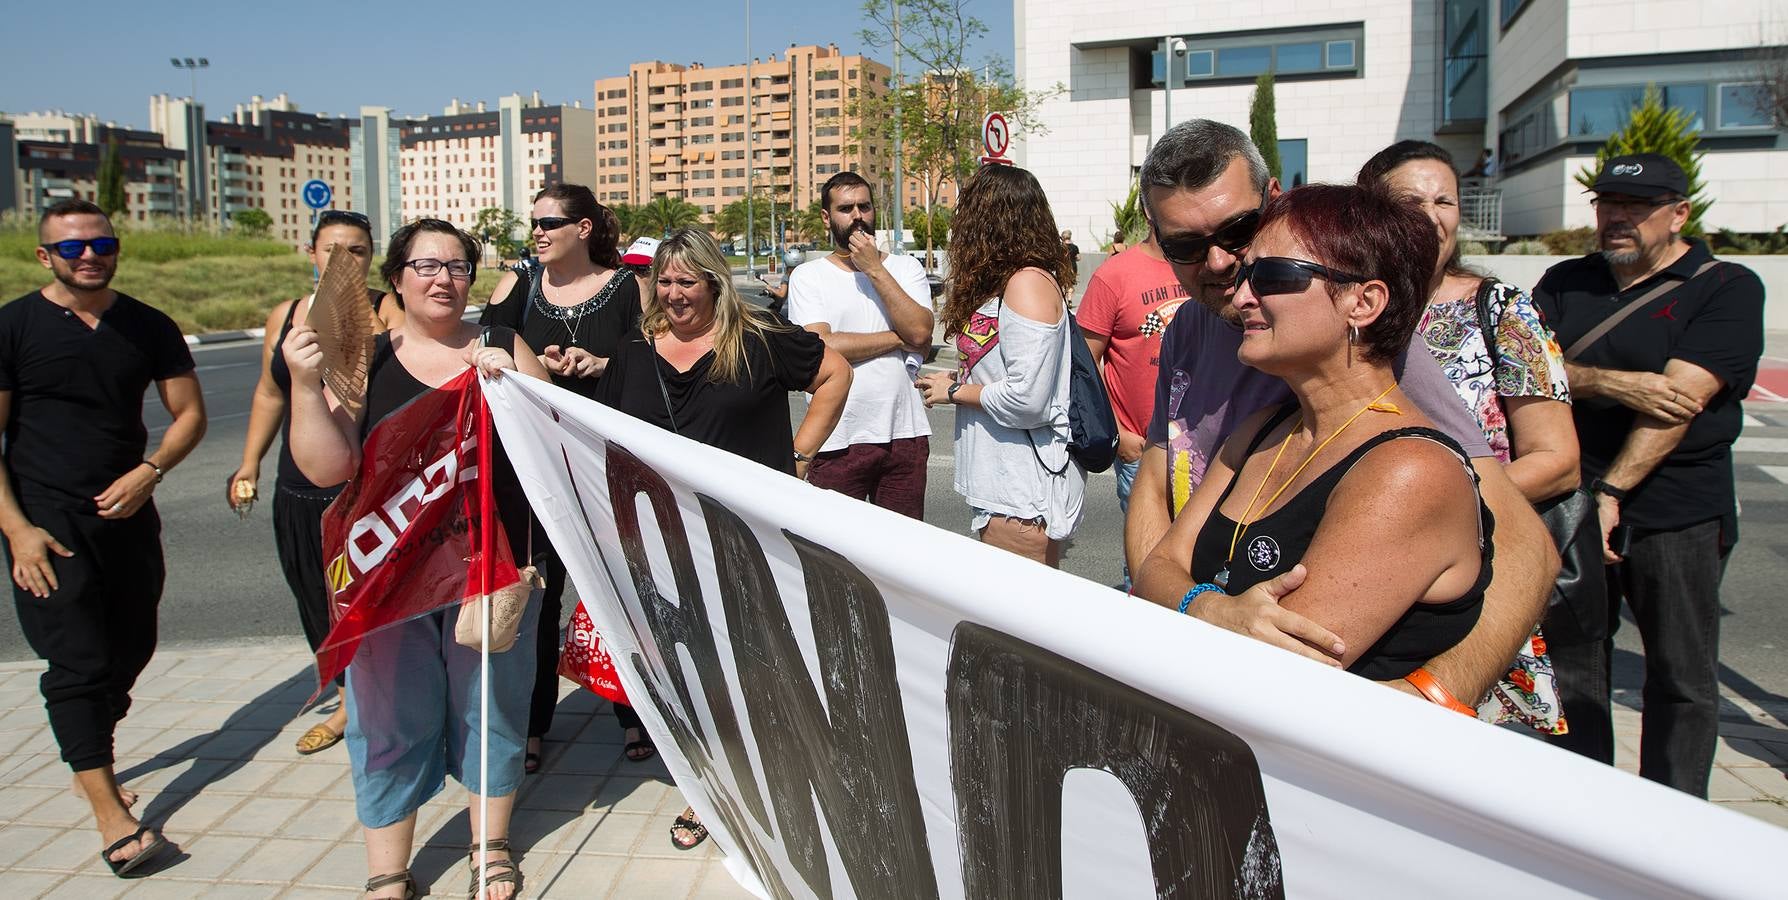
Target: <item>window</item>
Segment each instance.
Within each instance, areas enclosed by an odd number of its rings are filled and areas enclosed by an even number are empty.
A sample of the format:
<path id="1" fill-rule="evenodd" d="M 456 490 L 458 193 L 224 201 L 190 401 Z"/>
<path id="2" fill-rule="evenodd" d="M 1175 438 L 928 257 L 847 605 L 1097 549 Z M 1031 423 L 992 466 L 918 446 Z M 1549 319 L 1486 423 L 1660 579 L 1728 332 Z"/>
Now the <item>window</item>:
<path id="1" fill-rule="evenodd" d="M 1723 83 L 1718 85 L 1719 108 L 1717 121 L 1719 129 L 1748 129 L 1769 128 L 1773 126 L 1769 93 L 1761 82 L 1746 83 Z"/>
<path id="2" fill-rule="evenodd" d="M 1569 92 L 1569 114 L 1567 135 L 1578 138 L 1602 138 L 1624 127 L 1633 110 L 1642 104 L 1646 88 L 1640 84 L 1627 86 L 1576 88 Z M 1706 120 L 1706 84 L 1677 84 L 1663 86 L 1661 90 L 1664 106 L 1686 112 L 1697 127 L 1702 127 Z"/>
<path id="3" fill-rule="evenodd" d="M 1298 73 L 1320 71 L 1323 67 L 1323 48 L 1320 43 L 1311 42 L 1305 43 L 1280 45 L 1276 49 L 1275 71 L 1282 73 Z"/>
<path id="4" fill-rule="evenodd" d="M 744 98 L 741 96 L 733 96 L 731 97 L 725 97 L 721 98 L 721 107 L 727 107 L 744 106 Z"/>
<path id="5" fill-rule="evenodd" d="M 1278 149 L 1281 169 L 1280 182 L 1283 188 L 1288 189 L 1302 186 L 1308 182 L 1308 155 L 1306 139 L 1278 140 Z"/>
<path id="6" fill-rule="evenodd" d="M 1326 41 L 1327 61 L 1327 69 L 1348 69 L 1356 67 L 1356 43 L 1352 40 Z"/>
<path id="7" fill-rule="evenodd" d="M 705 82 L 693 82 L 688 85 L 688 91 L 707 91 L 713 89 L 713 82 L 707 81 Z"/>
<path id="8" fill-rule="evenodd" d="M 1222 49 L 1217 56 L 1217 75 L 1221 77 L 1230 77 L 1253 76 L 1269 71 L 1271 64 L 1271 47 L 1238 47 Z"/>
<path id="9" fill-rule="evenodd" d="M 1186 78 L 1205 77 L 1212 76 L 1215 72 L 1215 52 L 1210 50 L 1200 50 L 1198 51 L 1189 51 L 1185 58 L 1186 73 Z"/>
<path id="10" fill-rule="evenodd" d="M 1500 0 L 1500 17 L 1503 29 L 1507 29 L 1511 23 L 1528 4 L 1528 0 Z"/>
<path id="11" fill-rule="evenodd" d="M 834 69 L 821 69 L 815 71 L 813 75 L 814 80 L 819 81 L 834 80 L 838 80 L 838 70 Z"/>
<path id="12" fill-rule="evenodd" d="M 725 79 L 720 82 L 721 89 L 738 89 L 743 87 L 744 83 L 744 78 L 738 78 L 734 79 Z"/>

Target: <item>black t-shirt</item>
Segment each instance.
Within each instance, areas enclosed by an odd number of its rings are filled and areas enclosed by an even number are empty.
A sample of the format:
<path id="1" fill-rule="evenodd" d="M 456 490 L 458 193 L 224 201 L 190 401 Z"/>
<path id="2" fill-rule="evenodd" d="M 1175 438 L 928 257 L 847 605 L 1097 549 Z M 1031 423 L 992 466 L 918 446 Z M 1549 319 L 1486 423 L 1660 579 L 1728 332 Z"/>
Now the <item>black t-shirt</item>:
<path id="1" fill-rule="evenodd" d="M 1741 402 L 1750 390 L 1763 347 L 1763 284 L 1748 268 L 1724 261 L 1688 284 L 1680 284 L 1713 257 L 1704 243 L 1695 239 L 1682 258 L 1652 278 L 1619 292 L 1608 264 L 1597 253 L 1550 268 L 1533 291 L 1534 301 L 1562 347 L 1569 347 L 1600 322 L 1666 278 L 1680 285 L 1637 310 L 1580 354 L 1573 362 L 1605 369 L 1661 373 L 1672 358 L 1699 365 L 1721 379 L 1724 386 L 1691 422 L 1681 443 L 1621 504 L 1622 522 L 1641 529 L 1678 529 L 1716 519 L 1726 520 L 1728 540 L 1736 538 L 1736 508 L 1731 449 L 1742 428 Z M 1573 409 L 1585 484 L 1604 475 L 1620 451 L 1634 425 L 1636 413 L 1612 399 L 1575 399 Z"/>
<path id="2" fill-rule="evenodd" d="M 548 346 L 577 347 L 603 358 L 611 358 L 629 333 L 637 333 L 641 310 L 638 281 L 629 271 L 617 269 L 595 296 L 574 307 L 558 307 L 546 300 L 540 288 L 539 269 L 525 266 L 517 269 L 517 285 L 503 302 L 486 307 L 480 317 L 481 324 L 506 326 L 518 332 L 536 353 L 542 353 Z M 552 380 L 557 385 L 586 397 L 594 397 L 599 379 L 553 375 Z"/>
<path id="3" fill-rule="evenodd" d="M 818 336 L 777 319 L 777 328 L 767 330 L 763 339 L 747 333 L 744 340 L 747 374 L 737 383 L 711 381 L 709 374 L 716 356 L 710 350 L 688 372 L 678 373 L 637 330 L 620 346 L 598 384 L 596 400 L 655 425 L 789 474 L 794 474 L 793 444 L 787 392 L 804 390 L 813 382 L 823 360 L 825 345 Z M 675 429 L 666 408 L 666 394 L 675 416 Z"/>
<path id="4" fill-rule="evenodd" d="M 11 418 L 6 429 L 5 458 L 21 503 L 36 502 L 98 514 L 93 498 L 146 458 L 147 432 L 142 419 L 143 398 L 150 384 L 190 372 L 196 366 L 179 328 L 166 314 L 120 293 L 94 328 L 38 291 L 0 307 L 0 390 L 11 391 Z"/>

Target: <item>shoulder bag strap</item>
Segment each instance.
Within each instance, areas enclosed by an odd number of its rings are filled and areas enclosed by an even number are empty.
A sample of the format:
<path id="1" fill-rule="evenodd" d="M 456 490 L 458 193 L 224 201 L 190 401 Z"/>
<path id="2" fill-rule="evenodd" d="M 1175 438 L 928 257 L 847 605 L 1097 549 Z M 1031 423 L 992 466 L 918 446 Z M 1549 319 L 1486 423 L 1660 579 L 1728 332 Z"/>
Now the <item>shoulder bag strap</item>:
<path id="1" fill-rule="evenodd" d="M 1500 316 L 1500 311 L 1492 309 L 1490 300 L 1498 283 L 1494 277 L 1487 277 L 1482 280 L 1474 298 L 1477 321 L 1493 368 L 1501 362 L 1496 340 Z"/>
<path id="2" fill-rule="evenodd" d="M 1566 362 L 1574 362 L 1580 354 L 1632 314 L 1659 297 L 1697 278 L 1719 264 L 1719 260 L 1711 258 L 1686 279 L 1679 281 L 1666 281 L 1655 286 L 1640 296 L 1629 302 L 1597 325 L 1571 345 L 1564 354 Z"/>
<path id="3" fill-rule="evenodd" d="M 654 335 L 650 340 L 652 355 L 651 363 L 673 433 L 680 433 L 670 399 L 668 395 L 668 390 L 662 375 L 660 358 L 656 351 L 656 339 Z"/>

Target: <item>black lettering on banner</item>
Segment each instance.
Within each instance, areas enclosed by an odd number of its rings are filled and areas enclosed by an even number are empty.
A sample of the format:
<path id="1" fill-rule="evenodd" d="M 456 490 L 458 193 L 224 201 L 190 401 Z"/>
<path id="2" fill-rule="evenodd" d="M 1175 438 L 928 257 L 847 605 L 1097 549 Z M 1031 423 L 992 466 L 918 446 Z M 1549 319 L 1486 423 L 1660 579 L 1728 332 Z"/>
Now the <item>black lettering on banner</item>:
<path id="1" fill-rule="evenodd" d="M 838 554 L 785 531 L 803 569 L 825 703 L 821 705 L 761 546 L 747 525 L 718 501 L 698 494 L 710 535 L 736 663 L 782 845 L 806 885 L 822 898 L 832 897 L 831 880 L 814 803 L 816 796 L 856 897 L 919 900 L 938 897 L 899 690 L 888 613 L 880 593 L 862 572 Z"/>
<path id="2" fill-rule="evenodd" d="M 1062 891 L 1062 778 L 1073 768 L 1110 771 L 1128 788 L 1142 813 L 1157 896 L 1180 898 L 1283 898 L 1280 860 L 1257 763 L 1247 743 L 1221 727 L 1071 660 L 982 625 L 964 622 L 954 630 L 947 679 L 949 739 L 965 895 L 972 898 L 1060 898 Z"/>
<path id="3" fill-rule="evenodd" d="M 649 637 L 657 647 L 669 677 L 685 710 L 697 709 L 675 645 L 683 643 L 693 661 L 707 707 L 746 807 L 761 821 L 768 822 L 764 804 L 745 752 L 741 729 L 726 686 L 730 683 L 720 660 L 683 522 L 668 482 L 618 443 L 607 442 L 607 473 L 614 518 L 623 554 L 651 634 L 635 636 L 638 641 Z M 676 602 L 663 598 L 653 580 L 634 499 L 641 493 L 647 496 L 665 545 L 676 589 Z M 714 742 L 702 733 L 700 720 L 692 714 L 689 724 L 710 758 L 716 757 Z M 662 717 L 668 721 L 676 718 L 660 705 Z"/>

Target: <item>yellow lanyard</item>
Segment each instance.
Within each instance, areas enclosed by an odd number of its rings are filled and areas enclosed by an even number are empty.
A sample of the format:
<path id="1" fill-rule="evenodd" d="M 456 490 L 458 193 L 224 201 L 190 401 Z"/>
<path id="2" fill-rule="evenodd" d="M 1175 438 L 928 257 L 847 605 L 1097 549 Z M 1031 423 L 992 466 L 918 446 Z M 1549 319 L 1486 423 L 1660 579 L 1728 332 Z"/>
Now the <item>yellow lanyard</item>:
<path id="1" fill-rule="evenodd" d="M 1354 414 L 1336 431 L 1318 444 L 1315 448 L 1260 509 L 1263 514 L 1281 496 L 1323 449 L 1344 432 L 1362 415 L 1370 409 L 1402 415 L 1396 405 L 1379 403 L 1398 385 L 1394 382 L 1380 394 Z M 1244 515 L 1236 524 L 1223 572 L 1226 576 L 1240 537 L 1255 518 L 1256 503 L 1276 469 L 1289 443 L 1289 433 L 1274 457 L 1266 475 L 1254 494 Z M 1293 424 L 1292 431 L 1301 425 L 1301 414 Z"/>

